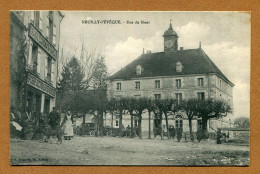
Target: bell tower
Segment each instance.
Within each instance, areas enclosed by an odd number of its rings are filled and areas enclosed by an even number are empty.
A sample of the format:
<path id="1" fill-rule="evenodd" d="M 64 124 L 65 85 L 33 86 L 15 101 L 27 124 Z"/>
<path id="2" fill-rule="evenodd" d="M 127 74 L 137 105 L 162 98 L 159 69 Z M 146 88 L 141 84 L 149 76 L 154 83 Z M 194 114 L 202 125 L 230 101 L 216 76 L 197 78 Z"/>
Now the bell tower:
<path id="1" fill-rule="evenodd" d="M 170 20 L 170 24 L 169 29 L 165 31 L 163 36 L 164 38 L 164 52 L 166 52 L 177 51 L 178 49 L 178 37 L 177 33 L 173 30 L 171 21 L 173 20 Z"/>

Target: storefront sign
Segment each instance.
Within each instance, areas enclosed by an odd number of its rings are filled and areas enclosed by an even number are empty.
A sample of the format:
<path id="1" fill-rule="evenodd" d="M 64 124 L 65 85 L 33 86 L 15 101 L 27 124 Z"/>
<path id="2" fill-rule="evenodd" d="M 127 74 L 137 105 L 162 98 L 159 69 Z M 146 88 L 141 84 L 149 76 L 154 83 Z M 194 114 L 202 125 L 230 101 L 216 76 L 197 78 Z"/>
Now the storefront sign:
<path id="1" fill-rule="evenodd" d="M 58 52 L 52 44 L 50 44 L 46 38 L 31 24 L 30 23 L 29 32 L 29 36 L 35 41 L 49 54 L 56 60 L 58 53 Z"/>
<path id="2" fill-rule="evenodd" d="M 47 94 L 53 97 L 55 97 L 56 93 L 56 92 L 55 88 L 38 78 L 29 73 L 28 75 L 27 84 Z"/>

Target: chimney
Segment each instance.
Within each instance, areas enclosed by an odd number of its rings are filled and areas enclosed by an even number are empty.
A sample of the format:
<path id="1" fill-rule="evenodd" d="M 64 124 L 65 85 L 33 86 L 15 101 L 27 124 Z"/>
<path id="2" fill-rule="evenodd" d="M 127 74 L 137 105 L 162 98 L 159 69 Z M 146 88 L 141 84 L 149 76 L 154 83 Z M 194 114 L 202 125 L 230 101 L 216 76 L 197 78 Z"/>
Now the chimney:
<path id="1" fill-rule="evenodd" d="M 180 47 L 180 50 L 183 50 L 183 47 Z"/>
<path id="2" fill-rule="evenodd" d="M 151 50 L 147 50 L 146 53 L 147 54 L 151 54 Z"/>

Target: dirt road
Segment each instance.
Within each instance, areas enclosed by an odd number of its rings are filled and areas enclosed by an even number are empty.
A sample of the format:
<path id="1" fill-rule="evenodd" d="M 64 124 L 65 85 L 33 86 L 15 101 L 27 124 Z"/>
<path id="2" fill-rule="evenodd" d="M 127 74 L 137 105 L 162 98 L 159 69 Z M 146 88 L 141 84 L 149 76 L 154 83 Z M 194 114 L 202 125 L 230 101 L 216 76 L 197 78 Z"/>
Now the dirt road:
<path id="1" fill-rule="evenodd" d="M 14 139 L 10 139 L 10 162 L 14 165 L 94 165 L 171 165 L 175 166 L 186 165 L 249 165 L 249 146 L 237 146 L 225 144 L 218 145 L 213 141 L 203 141 L 199 143 L 183 142 L 178 142 L 175 140 L 160 140 L 160 138 L 139 140 L 138 138 L 134 139 L 113 137 L 75 137 L 71 140 L 64 141 L 61 145 L 56 144 L 54 139 L 52 142 L 46 143 L 34 140 L 30 141 L 26 140 Z"/>

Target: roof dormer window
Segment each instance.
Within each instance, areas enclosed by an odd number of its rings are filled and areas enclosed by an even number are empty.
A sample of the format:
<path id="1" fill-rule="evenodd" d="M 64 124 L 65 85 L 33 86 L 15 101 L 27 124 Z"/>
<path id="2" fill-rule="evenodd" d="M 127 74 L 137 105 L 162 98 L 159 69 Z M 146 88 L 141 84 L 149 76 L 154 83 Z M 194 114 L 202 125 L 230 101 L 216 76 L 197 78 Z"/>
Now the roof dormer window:
<path id="1" fill-rule="evenodd" d="M 136 73 L 137 75 L 141 75 L 142 69 L 142 68 L 139 64 L 136 68 Z"/>
<path id="2" fill-rule="evenodd" d="M 179 62 L 177 62 L 176 65 L 176 72 L 182 72 L 183 68 L 183 65 Z"/>

